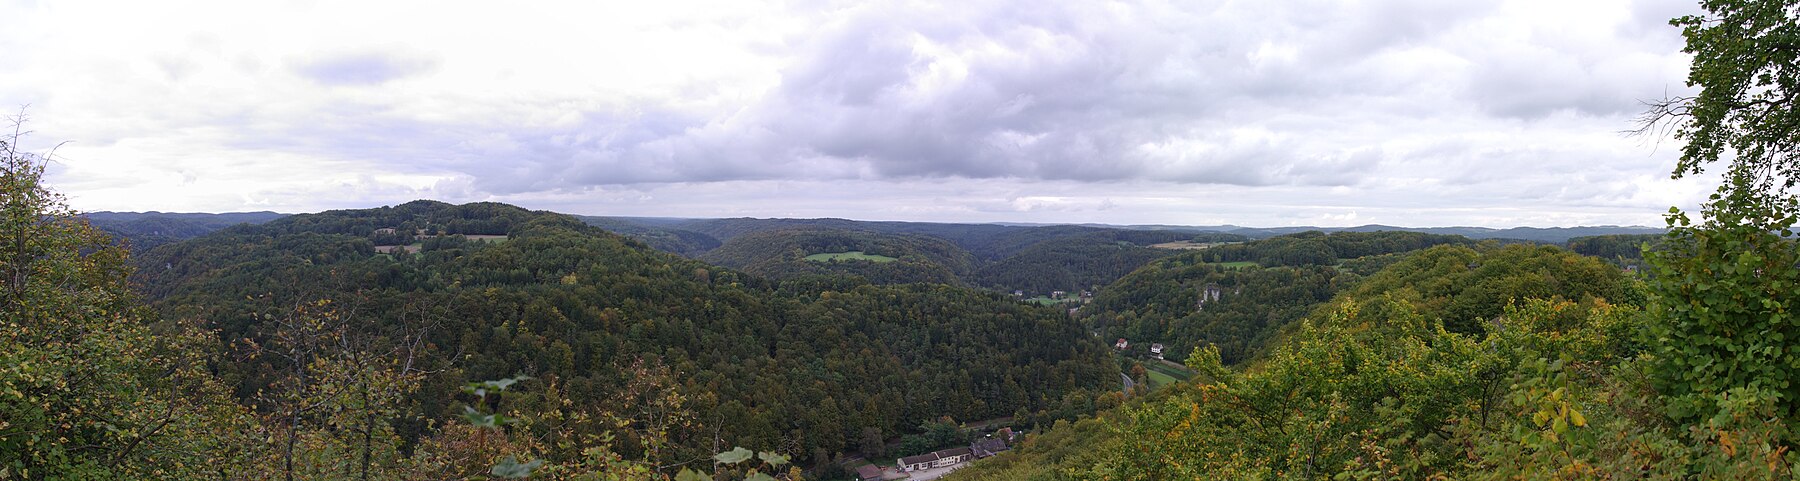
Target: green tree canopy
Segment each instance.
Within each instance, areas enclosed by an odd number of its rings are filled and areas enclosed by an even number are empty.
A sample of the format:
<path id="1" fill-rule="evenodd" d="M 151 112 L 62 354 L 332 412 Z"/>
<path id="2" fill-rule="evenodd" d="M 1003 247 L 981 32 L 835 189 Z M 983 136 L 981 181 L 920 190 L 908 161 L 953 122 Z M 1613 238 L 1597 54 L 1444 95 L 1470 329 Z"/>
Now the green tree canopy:
<path id="1" fill-rule="evenodd" d="M 128 286 L 125 251 L 67 207 L 61 196 L 42 184 L 47 158 L 18 147 L 23 132 L 0 137 L 0 479 L 190 479 L 213 470 L 209 463 L 230 450 L 230 441 L 213 430 L 227 427 L 236 412 L 194 356 L 200 337 L 174 330 L 165 336 L 154 336 Z M 15 116 L 15 127 L 24 122 Z"/>
<path id="2" fill-rule="evenodd" d="M 1678 417 L 1697 423 L 1702 419 L 1773 415 L 1787 420 L 1800 411 L 1800 380 L 1789 373 L 1800 364 L 1800 345 L 1791 307 L 1800 301 L 1800 252 L 1789 238 L 1800 207 L 1791 191 L 1800 172 L 1800 66 L 1800 1 L 1713 0 L 1700 3 L 1706 13 L 1674 19 L 1688 41 L 1684 51 L 1694 55 L 1687 82 L 1698 94 L 1655 102 L 1645 116 L 1641 132 L 1671 131 L 1685 145 L 1673 175 L 1679 177 L 1701 173 L 1710 163 L 1727 162 L 1723 185 L 1703 207 L 1699 222 L 1672 208 L 1666 240 L 1647 257 L 1653 266 L 1654 322 L 1649 331 L 1658 350 L 1660 386 Z"/>

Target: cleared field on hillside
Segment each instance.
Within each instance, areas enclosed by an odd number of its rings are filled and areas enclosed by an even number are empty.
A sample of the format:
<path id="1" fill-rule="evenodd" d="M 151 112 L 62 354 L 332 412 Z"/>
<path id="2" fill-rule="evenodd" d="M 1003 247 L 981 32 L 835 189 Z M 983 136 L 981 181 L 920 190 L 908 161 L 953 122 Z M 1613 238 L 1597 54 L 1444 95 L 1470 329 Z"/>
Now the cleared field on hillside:
<path id="1" fill-rule="evenodd" d="M 899 259 L 891 257 L 879 255 L 867 254 L 862 251 L 849 251 L 851 252 L 833 253 L 823 253 L 806 256 L 804 260 L 816 262 L 826 262 L 840 260 L 863 260 L 877 262 L 891 262 Z"/>
<path id="2" fill-rule="evenodd" d="M 1182 241 L 1176 241 L 1174 242 L 1169 242 L 1153 244 L 1149 246 L 1153 248 L 1183 250 L 1192 250 L 1201 249 L 1232 244 L 1236 244 L 1239 242 L 1204 242 Z"/>
<path id="3" fill-rule="evenodd" d="M 1144 364 L 1148 371 L 1152 373 L 1159 373 L 1177 380 L 1185 380 L 1194 376 L 1193 372 L 1167 364 L 1163 362 L 1148 362 Z"/>
<path id="4" fill-rule="evenodd" d="M 1024 299 L 1025 302 L 1034 303 L 1047 306 L 1067 303 L 1078 302 L 1077 298 L 1069 297 L 1058 299 L 1045 296 L 1036 297 Z"/>
<path id="5" fill-rule="evenodd" d="M 1152 369 L 1147 369 L 1146 373 L 1152 389 L 1159 388 L 1163 386 L 1177 382 L 1177 379 L 1160 371 Z"/>

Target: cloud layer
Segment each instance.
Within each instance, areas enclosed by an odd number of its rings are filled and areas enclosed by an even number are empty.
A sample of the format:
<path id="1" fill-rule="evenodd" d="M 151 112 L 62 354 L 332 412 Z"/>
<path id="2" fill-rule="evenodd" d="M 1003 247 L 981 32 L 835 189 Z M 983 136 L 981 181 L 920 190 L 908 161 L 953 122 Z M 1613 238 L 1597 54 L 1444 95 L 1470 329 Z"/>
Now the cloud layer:
<path id="1" fill-rule="evenodd" d="M 1686 61 L 1668 18 L 1696 9 L 1690 3 L 1661 0 L 1588 2 L 1339 1 L 830 3 L 724 4 L 621 10 L 592 6 L 321 2 L 263 10 L 240 4 L 69 3 L 0 6 L 0 13 L 26 27 L 1 32 L 0 102 L 30 103 L 38 141 L 74 139 L 53 179 L 83 208 L 123 210 L 310 210 L 390 204 L 417 198 L 506 201 L 579 213 L 698 216 L 830 216 L 877 219 L 1205 224 L 1568 225 L 1578 223 L 1653 223 L 1669 205 L 1691 205 L 1707 191 L 1704 180 L 1667 181 L 1674 148 L 1619 135 L 1645 100 L 1683 91 Z"/>

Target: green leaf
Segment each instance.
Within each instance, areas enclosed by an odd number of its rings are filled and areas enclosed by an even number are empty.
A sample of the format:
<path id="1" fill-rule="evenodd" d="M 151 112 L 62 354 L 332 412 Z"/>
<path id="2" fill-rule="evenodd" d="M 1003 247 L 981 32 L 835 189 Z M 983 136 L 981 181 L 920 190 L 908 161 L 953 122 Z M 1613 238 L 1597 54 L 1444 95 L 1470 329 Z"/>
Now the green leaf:
<path id="1" fill-rule="evenodd" d="M 713 480 L 709 477 L 691 469 L 683 468 L 674 479 L 677 481 L 711 481 Z"/>
<path id="2" fill-rule="evenodd" d="M 767 474 L 759 472 L 755 472 L 746 477 L 746 481 L 775 481 L 775 478 Z"/>
<path id="3" fill-rule="evenodd" d="M 735 447 L 730 451 L 719 453 L 713 457 L 719 462 L 729 464 L 737 464 L 751 459 L 756 454 L 752 451 L 741 447 Z"/>
<path id="4" fill-rule="evenodd" d="M 484 414 L 471 407 L 466 406 L 462 417 L 471 424 L 478 427 L 486 427 L 491 428 L 497 426 L 496 417 L 495 415 Z"/>
<path id="5" fill-rule="evenodd" d="M 789 457 L 776 453 L 770 452 L 762 452 L 758 454 L 759 459 L 773 466 L 780 466 L 789 463 L 790 461 Z"/>
<path id="6" fill-rule="evenodd" d="M 515 457 L 510 456 L 491 468 L 490 473 L 495 476 L 517 479 L 529 477 L 532 470 L 543 465 L 543 460 L 535 460 L 525 463 L 518 463 Z"/>

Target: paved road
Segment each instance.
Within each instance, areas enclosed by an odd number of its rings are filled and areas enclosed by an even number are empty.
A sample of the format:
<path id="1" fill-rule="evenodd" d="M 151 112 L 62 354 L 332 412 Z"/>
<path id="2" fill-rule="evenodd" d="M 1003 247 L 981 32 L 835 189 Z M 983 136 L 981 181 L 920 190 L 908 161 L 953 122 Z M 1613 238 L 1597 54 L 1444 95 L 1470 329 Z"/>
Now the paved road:
<path id="1" fill-rule="evenodd" d="M 1126 374 L 1122 372 L 1120 374 L 1123 381 L 1123 393 L 1129 394 L 1133 391 L 1134 381 Z"/>
<path id="2" fill-rule="evenodd" d="M 910 481 L 928 481 L 936 479 L 958 469 L 967 466 L 967 462 L 947 467 L 923 470 L 910 473 Z"/>

